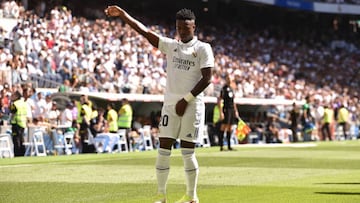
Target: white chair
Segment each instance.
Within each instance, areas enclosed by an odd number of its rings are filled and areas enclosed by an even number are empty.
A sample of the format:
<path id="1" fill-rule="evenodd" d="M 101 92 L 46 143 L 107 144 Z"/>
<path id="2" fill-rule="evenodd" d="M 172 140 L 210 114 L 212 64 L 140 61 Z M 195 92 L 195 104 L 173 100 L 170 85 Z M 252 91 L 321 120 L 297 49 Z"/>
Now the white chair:
<path id="1" fill-rule="evenodd" d="M 251 144 L 256 143 L 260 142 L 259 141 L 259 137 L 257 132 L 250 132 L 247 136 L 247 143 Z"/>
<path id="2" fill-rule="evenodd" d="M 126 137 L 126 131 L 127 133 L 126 129 L 121 129 L 117 131 L 118 137 L 119 135 L 119 140 L 117 144 L 118 146 L 118 151 L 121 152 L 129 152 L 128 145 Z"/>
<path id="3" fill-rule="evenodd" d="M 211 147 L 210 141 L 208 133 L 208 126 L 206 125 L 204 125 L 203 129 L 203 133 L 200 134 L 200 138 L 199 143 L 201 147 Z"/>
<path id="4" fill-rule="evenodd" d="M 33 135 L 32 136 L 32 144 L 31 142 L 32 148 L 31 153 L 32 155 L 34 151 L 35 153 L 35 155 L 38 156 L 46 156 L 46 150 L 43 136 L 43 132 L 41 131 L 35 131 Z"/>
<path id="5" fill-rule="evenodd" d="M 151 126 L 149 125 L 144 125 L 142 129 L 142 134 L 143 140 L 144 150 L 153 150 L 153 145 L 151 133 Z"/>
<path id="6" fill-rule="evenodd" d="M 67 132 L 65 133 L 64 134 L 64 148 L 65 154 L 69 155 L 72 154 L 72 149 L 74 145 L 74 132 Z"/>
<path id="7" fill-rule="evenodd" d="M 337 140 L 345 140 L 345 136 L 343 132 L 343 126 L 339 125 L 336 125 L 335 138 Z"/>
<path id="8" fill-rule="evenodd" d="M 14 156 L 13 148 L 13 144 L 11 138 L 12 137 L 8 134 L 0 134 L 0 158 L 6 157 L 11 158 L 15 157 Z M 4 155 L 7 154 L 7 156 Z"/>

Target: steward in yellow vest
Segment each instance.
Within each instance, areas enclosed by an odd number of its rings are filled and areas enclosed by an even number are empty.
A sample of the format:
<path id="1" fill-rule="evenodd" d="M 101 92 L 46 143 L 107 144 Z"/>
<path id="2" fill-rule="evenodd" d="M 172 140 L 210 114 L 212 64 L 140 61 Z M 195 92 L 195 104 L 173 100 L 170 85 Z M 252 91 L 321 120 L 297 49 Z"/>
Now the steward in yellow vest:
<path id="1" fill-rule="evenodd" d="M 119 117 L 118 118 L 118 127 L 121 129 L 127 129 L 131 128 L 132 120 L 133 113 L 132 108 L 127 99 L 123 99 L 122 101 L 122 105 L 118 113 Z"/>
<path id="2" fill-rule="evenodd" d="M 125 98 L 123 99 L 122 100 L 122 105 L 118 113 L 118 128 L 121 129 L 126 129 L 126 136 L 128 147 L 129 150 L 130 148 L 130 137 L 129 135 L 132 123 L 133 111 L 131 106 L 126 98 Z"/>
<path id="3" fill-rule="evenodd" d="M 25 148 L 23 144 L 24 140 L 24 131 L 27 126 L 27 104 L 23 99 L 21 94 L 18 90 L 12 94 L 11 99 L 12 99 L 12 103 L 10 107 L 11 115 L 12 135 L 14 147 L 14 155 L 17 156 L 24 156 L 25 152 Z"/>
<path id="4" fill-rule="evenodd" d="M 332 140 L 332 135 L 331 128 L 330 128 L 334 118 L 334 113 L 333 109 L 329 108 L 329 106 L 325 105 L 324 107 L 323 124 L 322 128 L 323 140 L 326 140 L 327 136 L 329 140 Z"/>
<path id="5" fill-rule="evenodd" d="M 91 108 L 86 101 L 82 104 L 80 115 L 82 118 L 80 125 L 79 133 L 81 141 L 80 140 L 81 145 L 80 150 L 81 148 L 81 153 L 91 153 L 95 152 L 95 149 L 93 143 L 88 142 L 90 141 L 89 137 L 93 135 L 88 134 L 91 133 L 90 128 L 90 121 L 92 114 L 92 110 Z"/>
<path id="6" fill-rule="evenodd" d="M 349 118 L 349 112 L 347 108 L 343 105 L 341 105 L 339 111 L 338 110 L 337 122 L 339 126 L 342 126 L 343 134 L 346 140 L 347 139 L 349 138 L 347 134 L 346 133 L 348 125 L 347 127 L 347 125 Z"/>
<path id="7" fill-rule="evenodd" d="M 106 119 L 108 123 L 109 128 L 109 132 L 112 133 L 117 133 L 118 129 L 118 115 L 116 111 L 114 109 L 114 104 L 112 103 L 108 103 L 107 108 L 108 112 L 107 113 Z"/>

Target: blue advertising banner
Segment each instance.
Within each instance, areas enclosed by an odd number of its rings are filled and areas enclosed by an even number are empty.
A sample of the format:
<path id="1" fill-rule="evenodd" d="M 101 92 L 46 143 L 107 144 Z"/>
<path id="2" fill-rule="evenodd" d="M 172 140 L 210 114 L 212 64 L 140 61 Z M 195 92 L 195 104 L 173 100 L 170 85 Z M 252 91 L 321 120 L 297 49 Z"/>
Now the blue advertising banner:
<path id="1" fill-rule="evenodd" d="M 314 7 L 313 2 L 300 0 L 275 0 L 275 5 L 278 6 L 290 8 L 299 9 L 305 10 L 314 11 Z"/>

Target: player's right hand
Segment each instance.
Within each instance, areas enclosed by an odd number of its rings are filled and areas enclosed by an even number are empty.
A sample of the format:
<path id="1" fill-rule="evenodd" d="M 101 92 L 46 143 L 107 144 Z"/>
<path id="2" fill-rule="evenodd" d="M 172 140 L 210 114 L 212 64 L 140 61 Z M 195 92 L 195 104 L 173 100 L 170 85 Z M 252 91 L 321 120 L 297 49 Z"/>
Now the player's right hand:
<path id="1" fill-rule="evenodd" d="M 116 6 L 108 6 L 104 11 L 107 16 L 111 17 L 115 17 L 120 16 L 123 11 L 120 7 Z"/>

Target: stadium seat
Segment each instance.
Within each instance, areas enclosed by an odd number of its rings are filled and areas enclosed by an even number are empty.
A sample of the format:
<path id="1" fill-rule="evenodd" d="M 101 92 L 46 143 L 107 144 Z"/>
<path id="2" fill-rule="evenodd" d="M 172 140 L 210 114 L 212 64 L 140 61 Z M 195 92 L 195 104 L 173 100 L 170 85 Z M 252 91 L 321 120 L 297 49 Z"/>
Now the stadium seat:
<path id="1" fill-rule="evenodd" d="M 149 125 L 144 125 L 142 129 L 142 136 L 143 140 L 144 150 L 153 150 L 153 146 L 151 132 L 151 126 Z"/>
<path id="2" fill-rule="evenodd" d="M 117 131 L 119 138 L 118 145 L 117 143 L 118 147 L 118 151 L 121 153 L 122 152 L 129 152 L 126 136 L 126 129 L 121 129 Z"/>
<path id="3" fill-rule="evenodd" d="M 254 144 L 259 142 L 259 137 L 258 132 L 250 132 L 247 136 L 247 143 L 252 143 Z"/>
<path id="4" fill-rule="evenodd" d="M 200 136 L 199 141 L 200 146 L 203 147 L 210 147 L 211 145 L 210 146 L 210 141 L 208 133 L 208 126 L 206 125 L 204 125 L 203 132 Z"/>
<path id="5" fill-rule="evenodd" d="M 72 154 L 72 149 L 74 145 L 74 132 L 67 132 L 65 133 L 64 134 L 64 148 L 65 154 L 69 155 Z"/>
<path id="6" fill-rule="evenodd" d="M 36 129 L 32 131 L 31 130 L 28 132 L 28 136 L 29 135 L 27 140 L 25 140 L 24 144 L 26 147 L 25 157 L 26 156 L 28 155 L 33 156 L 46 156 L 46 150 L 42 131 Z"/>
<path id="7" fill-rule="evenodd" d="M 343 131 L 343 126 L 339 125 L 336 126 L 335 139 L 338 140 L 345 140 L 345 137 Z"/>
<path id="8" fill-rule="evenodd" d="M 12 137 L 8 134 L 0 134 L 0 158 L 8 157 L 9 158 L 13 158 L 14 156 L 13 148 L 13 144 L 11 138 Z"/>

